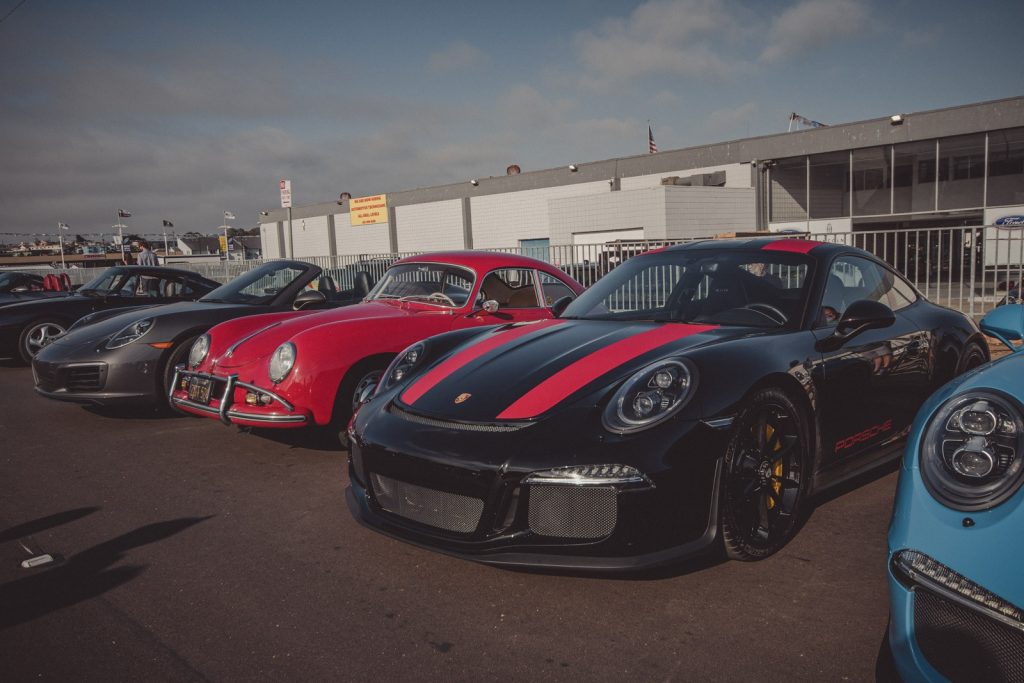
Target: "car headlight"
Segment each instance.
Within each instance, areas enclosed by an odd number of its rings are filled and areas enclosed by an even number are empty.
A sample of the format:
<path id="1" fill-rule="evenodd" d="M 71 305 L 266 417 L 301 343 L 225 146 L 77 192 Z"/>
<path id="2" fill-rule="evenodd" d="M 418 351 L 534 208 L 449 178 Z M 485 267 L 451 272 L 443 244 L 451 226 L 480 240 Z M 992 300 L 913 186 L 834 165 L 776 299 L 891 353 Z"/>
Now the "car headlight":
<path id="1" fill-rule="evenodd" d="M 389 389 L 407 379 L 411 373 L 422 361 L 425 355 L 425 345 L 421 342 L 417 342 L 396 356 L 386 370 L 374 395 Z"/>
<path id="2" fill-rule="evenodd" d="M 930 493 L 943 504 L 958 510 L 975 511 L 995 507 L 1014 494 L 1024 480 L 1024 460 L 1021 456 L 1024 433 L 1024 419 L 1019 405 L 1009 397 L 989 391 L 974 391 L 951 398 L 942 405 L 929 422 L 922 443 L 920 458 L 922 478 Z"/>
<path id="3" fill-rule="evenodd" d="M 274 352 L 271 357 L 268 368 L 268 373 L 272 382 L 276 384 L 284 380 L 293 368 L 296 358 L 296 350 L 293 342 L 285 342 L 278 347 Z"/>
<path id="4" fill-rule="evenodd" d="M 606 407 L 603 416 L 604 427 L 610 431 L 622 434 L 640 431 L 651 427 L 663 421 L 679 411 L 689 400 L 693 393 L 694 373 L 687 364 L 679 360 L 658 361 L 638 371 L 622 384 Z"/>
<path id="5" fill-rule="evenodd" d="M 209 334 L 203 334 L 194 342 L 190 350 L 188 358 L 188 365 L 194 370 L 206 357 L 209 351 L 211 338 Z"/>
<path id="6" fill-rule="evenodd" d="M 119 348 L 136 341 L 149 332 L 154 323 L 153 319 L 142 319 L 128 325 L 116 333 L 106 344 L 106 349 L 114 349 Z"/>

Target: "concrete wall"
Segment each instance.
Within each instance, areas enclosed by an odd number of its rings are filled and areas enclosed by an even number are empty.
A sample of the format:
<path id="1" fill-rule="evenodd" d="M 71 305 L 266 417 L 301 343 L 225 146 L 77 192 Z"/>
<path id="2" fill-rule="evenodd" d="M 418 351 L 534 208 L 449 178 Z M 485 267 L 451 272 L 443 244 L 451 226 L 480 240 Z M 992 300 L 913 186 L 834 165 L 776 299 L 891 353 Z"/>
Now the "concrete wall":
<path id="1" fill-rule="evenodd" d="M 724 165 L 685 169 L 632 177 L 625 177 L 621 179 L 621 190 L 630 190 L 647 187 L 660 186 L 662 178 L 674 176 L 684 177 L 721 171 L 726 172 L 726 187 L 751 187 L 751 169 L 749 164 L 730 164 Z"/>
<path id="2" fill-rule="evenodd" d="M 292 220 L 293 232 L 292 238 L 294 252 L 293 256 L 297 258 L 328 255 L 330 252 L 327 215 Z"/>
<path id="3" fill-rule="evenodd" d="M 474 248 L 481 249 L 518 246 L 520 240 L 551 237 L 551 228 L 548 201 L 573 196 L 608 194 L 611 188 L 606 180 L 599 181 L 471 198 L 471 208 Z"/>
<path id="4" fill-rule="evenodd" d="M 445 201 L 396 207 L 396 221 L 398 228 L 398 251 L 428 251 L 462 249 L 466 247 L 464 238 L 462 214 L 462 203 L 459 198 Z"/>
<path id="5" fill-rule="evenodd" d="M 553 198 L 549 200 L 550 236 L 552 246 L 573 244 L 573 234 L 644 228 L 644 238 L 655 239 L 665 234 L 665 211 L 664 206 L 665 188 L 660 186 L 628 191 L 620 191 L 574 197 Z"/>
<path id="6" fill-rule="evenodd" d="M 678 187 L 666 187 L 665 205 L 667 229 L 665 235 L 651 235 L 652 239 L 662 238 L 671 239 L 710 236 L 727 232 L 747 232 L 755 230 L 754 188 Z"/>
<path id="7" fill-rule="evenodd" d="M 335 240 L 338 255 L 375 254 L 390 252 L 388 235 L 389 227 L 388 222 L 363 226 L 352 226 L 349 213 L 335 213 L 334 218 Z"/>

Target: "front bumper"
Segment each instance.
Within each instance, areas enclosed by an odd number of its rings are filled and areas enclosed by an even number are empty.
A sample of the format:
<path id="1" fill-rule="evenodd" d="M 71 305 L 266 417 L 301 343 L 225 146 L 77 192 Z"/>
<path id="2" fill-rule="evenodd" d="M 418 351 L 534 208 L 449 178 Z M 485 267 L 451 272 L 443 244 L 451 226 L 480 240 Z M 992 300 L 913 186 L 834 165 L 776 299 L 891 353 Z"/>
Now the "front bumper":
<path id="1" fill-rule="evenodd" d="M 969 597 L 986 591 L 985 587 L 975 584 L 969 577 L 959 576 L 948 585 L 932 580 L 923 573 L 903 571 L 894 560 L 889 566 L 890 608 L 889 644 L 897 670 L 904 680 L 936 682 L 951 680 L 1024 680 L 1024 622 L 1008 617 L 979 600 Z M 996 604 L 1009 604 L 993 596 Z"/>
<path id="2" fill-rule="evenodd" d="M 183 364 L 175 367 L 175 374 L 170 386 L 169 399 L 172 406 L 186 412 L 197 415 L 216 418 L 226 425 L 236 424 L 242 426 L 265 427 L 304 427 L 312 420 L 310 415 L 297 409 L 294 405 L 274 392 L 241 380 L 236 373 L 225 377 L 187 370 Z M 204 404 L 188 398 L 188 385 L 195 378 L 211 381 L 219 393 L 214 397 L 211 389 L 211 402 Z M 242 390 L 270 398 L 271 404 L 263 409 L 235 403 L 237 390 Z"/>
<path id="3" fill-rule="evenodd" d="M 123 353 L 118 356 L 102 356 L 103 360 L 84 360 L 89 354 L 64 354 L 54 353 L 48 348 L 31 361 L 35 390 L 38 395 L 54 400 L 111 407 L 158 402 L 162 394 L 158 380 L 159 356 L 155 352 L 137 351 L 130 355 Z"/>
<path id="4" fill-rule="evenodd" d="M 448 431 L 425 425 L 421 418 L 398 418 L 385 411 L 374 411 L 373 426 L 366 430 L 365 418 L 358 421 L 350 449 L 348 507 L 360 524 L 402 541 L 461 558 L 494 565 L 598 571 L 640 570 L 675 563 L 707 551 L 717 541 L 717 510 L 720 470 L 727 432 L 697 423 L 667 439 L 666 434 L 617 439 L 609 445 L 603 435 L 546 425 L 532 425 L 518 432 Z M 530 474 L 561 466 L 603 463 L 630 464 L 649 477 L 646 484 L 563 483 L 529 480 Z M 573 453 L 559 461 L 544 453 Z"/>

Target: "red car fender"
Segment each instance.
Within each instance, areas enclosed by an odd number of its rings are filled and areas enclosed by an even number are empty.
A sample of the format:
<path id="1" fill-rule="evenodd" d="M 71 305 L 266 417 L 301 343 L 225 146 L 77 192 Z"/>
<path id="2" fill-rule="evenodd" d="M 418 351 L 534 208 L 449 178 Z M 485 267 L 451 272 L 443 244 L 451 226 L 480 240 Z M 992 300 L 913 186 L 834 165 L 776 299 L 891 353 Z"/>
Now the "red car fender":
<path id="1" fill-rule="evenodd" d="M 278 313 L 265 313 L 238 318 L 217 324 L 208 331 L 211 340 L 210 347 L 206 358 L 200 367 L 207 370 L 211 367 L 213 361 L 220 359 L 223 355 L 234 343 L 252 333 L 276 322 L 288 320 L 301 316 L 309 315 L 313 311 L 287 311 Z"/>
<path id="2" fill-rule="evenodd" d="M 380 318 L 369 320 L 341 321 L 325 324 L 303 331 L 291 340 L 296 348 L 296 365 L 289 377 L 276 387 L 275 391 L 299 409 L 309 409 L 317 425 L 327 425 L 331 419 L 335 398 L 342 382 L 349 370 L 362 360 L 381 355 L 393 356 L 414 342 L 452 329 L 455 316 L 449 313 L 439 313 L 435 315 L 422 315 L 417 317 L 414 325 L 408 318 Z"/>

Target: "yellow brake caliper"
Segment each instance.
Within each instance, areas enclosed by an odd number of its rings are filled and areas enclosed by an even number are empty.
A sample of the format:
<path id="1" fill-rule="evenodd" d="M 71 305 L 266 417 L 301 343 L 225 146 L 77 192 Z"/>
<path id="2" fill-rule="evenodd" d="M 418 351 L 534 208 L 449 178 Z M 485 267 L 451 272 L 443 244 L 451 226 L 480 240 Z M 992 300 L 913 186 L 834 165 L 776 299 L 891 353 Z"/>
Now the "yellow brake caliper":
<path id="1" fill-rule="evenodd" d="M 773 476 L 781 478 L 783 471 L 783 463 L 780 457 L 773 465 Z M 781 480 L 776 480 L 771 483 L 776 495 L 781 495 Z M 766 440 L 770 441 L 774 433 L 773 427 L 766 424 Z M 775 505 L 775 501 L 770 496 L 767 500 L 767 508 L 772 509 Z M 774 449 L 776 452 L 782 449 L 781 441 L 776 444 Z"/>

